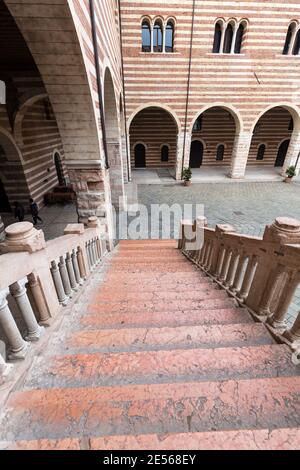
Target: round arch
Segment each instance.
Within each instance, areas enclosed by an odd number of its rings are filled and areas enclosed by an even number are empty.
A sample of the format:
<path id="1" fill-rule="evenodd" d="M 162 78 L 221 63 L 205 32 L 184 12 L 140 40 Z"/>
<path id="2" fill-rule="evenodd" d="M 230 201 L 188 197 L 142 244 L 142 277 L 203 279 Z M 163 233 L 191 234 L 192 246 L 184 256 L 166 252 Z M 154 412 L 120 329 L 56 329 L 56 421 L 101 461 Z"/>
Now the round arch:
<path id="1" fill-rule="evenodd" d="M 280 102 L 269 106 L 262 111 L 260 113 L 256 118 L 251 128 L 251 134 L 253 134 L 255 128 L 262 116 L 272 109 L 281 107 L 282 108 L 288 111 L 291 115 L 293 119 L 294 125 L 294 131 L 300 132 L 300 108 L 296 105 L 289 103 L 284 102 Z"/>
<path id="2" fill-rule="evenodd" d="M 48 95 L 45 93 L 35 89 L 30 91 L 22 96 L 22 103 L 19 109 L 16 114 L 14 124 L 14 136 L 16 143 L 20 146 L 24 146 L 22 129 L 23 119 L 26 113 L 28 107 L 32 105 L 38 101 L 42 99 L 48 99 Z"/>
<path id="3" fill-rule="evenodd" d="M 177 128 L 177 134 L 181 132 L 181 124 L 179 119 L 175 112 L 168 106 L 157 102 L 149 102 L 143 105 L 142 105 L 135 109 L 135 110 L 130 116 L 128 119 L 128 129 L 129 129 L 132 122 L 136 115 L 141 111 L 142 111 L 147 108 L 153 108 L 151 107 L 163 109 L 168 112 L 172 117 L 176 124 Z"/>
<path id="4" fill-rule="evenodd" d="M 204 113 L 206 111 L 212 108 L 217 108 L 215 107 L 221 108 L 227 111 L 231 114 L 234 119 L 236 128 L 236 132 L 237 134 L 241 133 L 244 129 L 243 119 L 242 118 L 240 113 L 236 108 L 231 105 L 225 104 L 221 102 L 217 102 L 205 106 L 198 111 L 194 116 L 191 123 L 189 130 L 190 134 L 192 134 L 193 128 L 196 121 L 198 117 Z"/>
<path id="5" fill-rule="evenodd" d="M 106 130 L 106 136 L 108 140 L 118 140 L 120 136 L 119 130 L 118 111 L 115 89 L 110 69 L 107 67 L 105 68 L 103 84 L 104 82 L 103 93 L 104 111 Z"/>

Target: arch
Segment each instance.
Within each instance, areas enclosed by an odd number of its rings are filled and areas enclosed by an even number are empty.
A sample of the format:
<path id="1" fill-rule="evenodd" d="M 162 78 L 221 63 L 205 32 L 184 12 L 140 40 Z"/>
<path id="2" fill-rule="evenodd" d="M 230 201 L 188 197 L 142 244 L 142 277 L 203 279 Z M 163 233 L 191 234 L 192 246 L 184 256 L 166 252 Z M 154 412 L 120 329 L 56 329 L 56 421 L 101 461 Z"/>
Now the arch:
<path id="1" fill-rule="evenodd" d="M 230 54 L 231 50 L 234 32 L 234 27 L 232 23 L 232 22 L 229 21 L 226 28 L 225 32 L 223 49 L 223 53 L 226 54 Z"/>
<path id="2" fill-rule="evenodd" d="M 139 142 L 141 143 L 136 143 L 134 146 L 134 156 L 135 168 L 145 168 L 146 166 L 146 147 L 143 143 Z"/>
<path id="3" fill-rule="evenodd" d="M 235 43 L 234 48 L 234 53 L 239 54 L 241 53 L 242 44 L 244 36 L 245 31 L 245 27 L 243 22 L 241 22 L 238 27 L 236 35 Z"/>
<path id="4" fill-rule="evenodd" d="M 160 108 L 168 112 L 172 117 L 177 127 L 177 133 L 181 133 L 181 124 L 176 114 L 168 105 L 162 104 L 158 102 L 149 102 L 142 105 L 141 105 L 137 108 L 133 112 L 128 119 L 128 129 L 129 129 L 132 122 L 136 115 L 141 111 L 147 108 L 153 107 L 158 108 Z"/>
<path id="5" fill-rule="evenodd" d="M 277 167 L 282 167 L 284 166 L 285 158 L 287 154 L 290 142 L 290 139 L 284 139 L 280 144 L 278 147 L 277 155 L 274 166 Z"/>
<path id="6" fill-rule="evenodd" d="M 264 159 L 265 152 L 267 147 L 265 143 L 260 143 L 258 146 L 257 150 L 256 159 L 258 161 L 260 161 Z"/>
<path id="7" fill-rule="evenodd" d="M 174 45 L 175 27 L 175 23 L 173 18 L 169 18 L 166 23 L 165 30 L 165 52 L 173 52 L 174 50 Z"/>
<path id="8" fill-rule="evenodd" d="M 216 161 L 223 161 L 224 157 L 225 148 L 225 144 L 223 143 L 219 143 L 216 148 Z"/>
<path id="9" fill-rule="evenodd" d="M 238 134 L 243 131 L 244 127 L 243 121 L 240 113 L 236 108 L 231 105 L 224 103 L 217 102 L 209 105 L 207 105 L 200 109 L 194 117 L 190 126 L 190 134 L 192 134 L 193 129 L 195 122 L 200 115 L 211 108 L 217 107 L 222 108 L 230 113 L 234 119 L 236 127 L 236 133 Z"/>
<path id="10" fill-rule="evenodd" d="M 117 104 L 114 85 L 111 72 L 109 68 L 110 67 L 106 67 L 104 74 L 104 109 L 105 120 L 106 130 L 106 135 L 108 140 L 115 139 L 119 139 L 119 132 L 118 117 Z"/>
<path id="11" fill-rule="evenodd" d="M 252 135 L 254 132 L 254 130 L 262 116 L 269 111 L 274 108 L 280 107 L 286 109 L 291 115 L 293 119 L 294 131 L 300 132 L 300 108 L 297 106 L 293 104 L 284 102 L 279 102 L 279 103 L 271 105 L 266 108 L 261 112 L 255 120 L 250 130 Z"/>
<path id="12" fill-rule="evenodd" d="M 300 51 L 300 28 L 299 28 L 296 35 L 292 52 L 293 55 L 299 55 Z"/>
<path id="13" fill-rule="evenodd" d="M 161 150 L 160 148 L 161 154 L 161 162 L 168 162 L 169 160 L 169 154 L 170 146 L 168 144 L 164 144 L 162 145 L 161 146 Z"/>
<path id="14" fill-rule="evenodd" d="M 111 72 L 109 67 L 106 67 L 104 74 L 104 88 L 103 92 L 104 96 L 104 113 L 106 136 L 107 157 L 108 157 L 109 174 L 111 194 L 111 203 L 117 208 L 122 207 L 124 202 L 123 200 L 124 194 L 123 166 L 122 162 L 121 147 L 121 141 L 119 123 L 118 114 L 119 100 L 116 99 L 116 94 Z"/>
<path id="15" fill-rule="evenodd" d="M 222 20 L 218 20 L 217 22 L 216 20 L 215 26 L 214 37 L 213 48 L 212 52 L 215 53 L 220 53 L 221 42 L 222 34 L 222 29 L 224 25 L 224 21 Z"/>
<path id="16" fill-rule="evenodd" d="M 153 51 L 156 52 L 163 52 L 163 21 L 159 18 L 158 18 L 154 20 L 153 33 Z"/>
<path id="17" fill-rule="evenodd" d="M 189 162 L 189 167 L 192 168 L 200 168 L 203 162 L 204 146 L 201 139 L 193 139 L 191 143 L 190 155 Z"/>
<path id="18" fill-rule="evenodd" d="M 145 16 L 142 20 L 141 24 L 141 28 L 142 48 L 142 52 L 151 52 L 151 22 L 149 18 Z"/>
<path id="19" fill-rule="evenodd" d="M 41 89 L 33 89 L 21 96 L 21 105 L 18 110 L 15 117 L 14 124 L 14 130 L 13 132 L 16 143 L 21 147 L 24 146 L 22 129 L 23 119 L 26 113 L 28 107 L 29 107 L 38 101 L 42 99 L 48 99 L 48 95 Z"/>

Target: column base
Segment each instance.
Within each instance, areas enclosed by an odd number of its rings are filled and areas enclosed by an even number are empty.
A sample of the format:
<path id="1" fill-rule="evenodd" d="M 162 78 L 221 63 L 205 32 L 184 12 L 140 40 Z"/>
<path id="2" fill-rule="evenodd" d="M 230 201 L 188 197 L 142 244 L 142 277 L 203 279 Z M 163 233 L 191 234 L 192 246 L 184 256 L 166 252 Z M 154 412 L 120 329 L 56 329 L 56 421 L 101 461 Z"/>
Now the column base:
<path id="1" fill-rule="evenodd" d="M 8 354 L 8 359 L 11 360 L 24 360 L 31 346 L 31 343 L 29 342 L 24 341 L 24 344 L 22 348 L 16 351 L 14 350 L 10 350 Z"/>
<path id="2" fill-rule="evenodd" d="M 31 333 L 28 334 L 25 338 L 25 340 L 31 342 L 35 342 L 39 340 L 43 335 L 45 333 L 45 329 L 44 326 L 39 326 L 37 330 L 35 332 Z"/>

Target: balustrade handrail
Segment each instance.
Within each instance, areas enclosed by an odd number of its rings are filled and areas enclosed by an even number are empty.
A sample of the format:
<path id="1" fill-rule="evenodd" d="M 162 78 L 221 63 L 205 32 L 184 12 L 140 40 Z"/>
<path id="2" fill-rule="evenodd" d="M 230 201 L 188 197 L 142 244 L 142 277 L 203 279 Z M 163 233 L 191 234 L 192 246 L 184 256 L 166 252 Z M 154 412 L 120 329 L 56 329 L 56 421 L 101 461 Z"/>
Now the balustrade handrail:
<path id="1" fill-rule="evenodd" d="M 182 249 L 183 253 L 232 296 L 236 298 L 240 304 L 245 305 L 255 318 L 266 323 L 271 330 L 282 339 L 292 344 L 300 341 L 300 312 L 292 328 L 287 330 L 285 319 L 289 306 L 300 283 L 300 222 L 296 220 L 287 218 L 278 218 L 273 224 L 266 227 L 263 237 L 252 236 L 236 233 L 232 226 L 219 224 L 215 229 L 207 227 L 205 217 L 198 221 L 182 221 L 180 231 L 182 237 L 177 246 Z"/>

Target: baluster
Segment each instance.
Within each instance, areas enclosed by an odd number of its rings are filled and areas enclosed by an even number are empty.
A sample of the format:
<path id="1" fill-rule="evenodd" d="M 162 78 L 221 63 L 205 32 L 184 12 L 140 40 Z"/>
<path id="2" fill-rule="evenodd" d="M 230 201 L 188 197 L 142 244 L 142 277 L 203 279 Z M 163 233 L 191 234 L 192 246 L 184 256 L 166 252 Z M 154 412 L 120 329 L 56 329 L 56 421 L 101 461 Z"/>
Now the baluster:
<path id="1" fill-rule="evenodd" d="M 60 273 L 55 260 L 51 262 L 51 267 L 50 269 L 54 284 L 56 290 L 59 303 L 65 306 L 67 305 L 69 298 L 65 293 L 61 278 Z"/>
<path id="2" fill-rule="evenodd" d="M 99 239 L 99 237 L 97 237 L 96 242 L 98 254 L 98 257 L 99 261 L 101 260 L 102 256 L 101 243 Z"/>
<path id="3" fill-rule="evenodd" d="M 224 258 L 223 260 L 222 267 L 218 279 L 222 284 L 225 280 L 228 272 L 232 253 L 230 249 L 229 248 L 225 248 Z"/>
<path id="4" fill-rule="evenodd" d="M 220 247 L 217 263 L 216 267 L 215 276 L 218 279 L 220 275 L 223 264 L 223 262 L 225 255 L 226 249 L 224 247 Z"/>
<path id="5" fill-rule="evenodd" d="M 203 266 L 205 258 L 205 255 L 208 247 L 208 243 L 207 240 L 205 240 L 199 257 L 199 265 L 202 266 Z"/>
<path id="6" fill-rule="evenodd" d="M 207 247 L 203 264 L 203 269 L 206 271 L 208 268 L 209 260 L 212 247 L 212 241 L 208 241 Z"/>
<path id="7" fill-rule="evenodd" d="M 282 294 L 280 301 L 276 310 L 274 314 L 268 319 L 268 323 L 272 325 L 275 328 L 281 328 L 286 327 L 285 317 L 289 307 L 291 303 L 296 290 L 299 284 L 300 280 L 298 271 L 292 271 L 290 273 Z"/>
<path id="8" fill-rule="evenodd" d="M 80 285 L 84 284 L 83 283 L 83 280 L 81 279 L 80 272 L 78 264 L 77 255 L 75 249 L 73 249 L 72 252 L 71 256 L 73 268 L 75 276 L 76 282 Z"/>
<path id="9" fill-rule="evenodd" d="M 293 342 L 295 341 L 300 342 L 300 313 L 299 311 L 297 318 L 294 323 L 292 327 L 288 330 L 286 330 L 282 335 L 290 341 Z"/>
<path id="10" fill-rule="evenodd" d="M 243 302 L 247 297 L 249 293 L 253 279 L 255 273 L 257 262 L 257 258 L 254 254 L 253 256 L 249 258 L 245 274 L 243 280 L 241 288 L 237 296 L 239 300 Z"/>
<path id="11" fill-rule="evenodd" d="M 10 292 L 17 304 L 28 331 L 27 336 L 24 338 L 29 341 L 38 341 L 44 332 L 44 327 L 39 325 L 37 321 L 28 298 L 27 293 L 25 286 L 25 281 L 14 282 L 10 287 Z"/>
<path id="12" fill-rule="evenodd" d="M 78 246 L 77 251 L 77 255 L 78 265 L 80 273 L 81 278 L 84 280 L 86 280 L 87 274 L 86 276 L 86 271 L 85 266 L 83 254 L 82 250 L 80 246 Z"/>
<path id="13" fill-rule="evenodd" d="M 244 266 L 247 259 L 247 257 L 243 254 L 245 253 L 241 253 L 239 254 L 238 255 L 238 261 L 236 270 L 232 286 L 230 289 L 230 293 L 234 294 L 240 290 L 244 273 Z"/>
<path id="14" fill-rule="evenodd" d="M 99 264 L 98 263 L 98 258 L 96 248 L 96 242 L 95 237 L 92 241 L 92 252 L 94 259 L 95 265 Z"/>
<path id="15" fill-rule="evenodd" d="M 78 290 L 78 286 L 76 280 L 74 272 L 73 267 L 71 256 L 69 252 L 67 252 L 66 257 L 66 265 L 69 279 L 72 290 L 76 291 Z"/>
<path id="16" fill-rule="evenodd" d="M 64 290 L 66 295 L 70 298 L 72 298 L 73 293 L 72 291 L 70 282 L 65 261 L 63 256 L 60 256 L 58 265 L 61 278 Z"/>
<path id="17" fill-rule="evenodd" d="M 232 250 L 232 253 L 230 262 L 224 285 L 228 288 L 233 284 L 237 267 L 238 261 L 238 253 L 236 250 Z"/>
<path id="18" fill-rule="evenodd" d="M 39 323 L 43 325 L 49 325 L 49 320 L 51 317 L 44 297 L 42 288 L 38 276 L 33 272 L 27 276 L 28 281 L 32 295 L 38 311 L 39 317 Z"/>
<path id="19" fill-rule="evenodd" d="M 9 347 L 8 358 L 13 360 L 20 359 L 24 359 L 27 353 L 30 346 L 30 342 L 24 341 L 16 324 L 12 314 L 10 311 L 7 300 L 7 296 L 10 290 L 6 289 L 0 292 L 0 323 L 9 343 Z"/>
<path id="20" fill-rule="evenodd" d="M 91 257 L 90 242 L 89 240 L 87 243 L 87 254 L 89 263 L 90 271 L 93 271 L 93 262 Z"/>
<path id="21" fill-rule="evenodd" d="M 258 315 L 270 317 L 272 314 L 271 309 L 271 305 L 275 295 L 276 296 L 278 284 L 285 269 L 283 265 L 279 265 L 271 272 L 266 286 L 265 292 L 261 301 L 259 308 Z"/>

